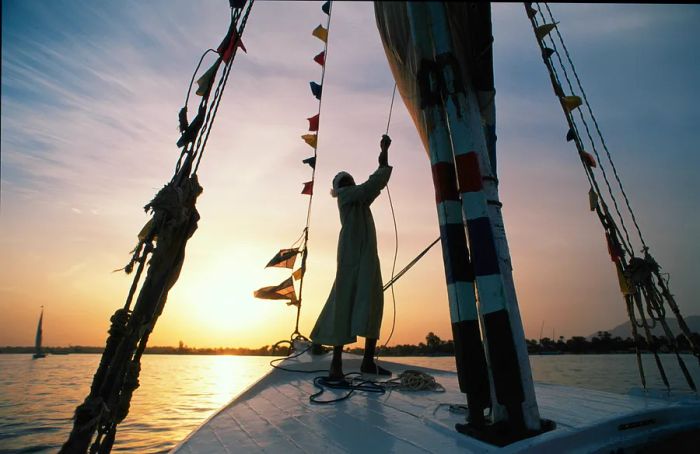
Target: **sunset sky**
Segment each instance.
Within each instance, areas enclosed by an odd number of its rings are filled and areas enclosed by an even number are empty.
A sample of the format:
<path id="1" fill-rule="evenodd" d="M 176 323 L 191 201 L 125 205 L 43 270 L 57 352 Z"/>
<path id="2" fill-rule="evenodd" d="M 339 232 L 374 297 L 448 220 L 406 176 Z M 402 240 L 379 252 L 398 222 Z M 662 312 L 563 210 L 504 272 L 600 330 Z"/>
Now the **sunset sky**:
<path id="1" fill-rule="evenodd" d="M 103 345 L 112 312 L 123 304 L 132 278 L 111 271 L 124 266 L 147 217 L 142 208 L 171 176 L 178 154 L 177 114 L 198 59 L 205 49 L 218 45 L 228 26 L 228 1 L 153 1 L 145 2 L 33 1 L 2 1 L 2 137 L 0 215 L 0 345 L 31 345 L 41 305 L 45 306 L 44 345 Z M 320 67 L 312 59 L 323 46 L 310 32 L 326 19 L 318 2 L 260 2 L 255 4 L 243 38 L 249 53 L 237 56 L 199 174 L 204 190 L 197 206 L 203 219 L 188 246 L 185 266 L 148 344 L 176 345 L 179 340 L 196 347 L 237 346 L 257 347 L 290 337 L 296 312 L 282 302 L 253 299 L 253 290 L 287 279 L 289 270 L 262 268 L 279 249 L 289 247 L 303 229 L 308 198 L 299 192 L 312 173 L 301 161 L 311 150 L 300 138 L 318 107 L 307 83 L 320 78 Z M 700 58 L 699 5 L 561 5 L 552 6 L 652 253 L 671 277 L 670 284 L 684 315 L 700 315 L 698 260 L 700 256 Z M 552 336 L 588 335 L 624 322 L 626 315 L 600 225 L 588 208 L 587 183 L 573 145 L 565 141 L 566 125 L 521 4 L 495 4 L 493 18 L 500 189 L 523 322 L 527 337 Z M 308 335 L 333 283 L 339 219 L 336 204 L 328 192 L 333 175 L 345 169 L 362 181 L 377 167 L 378 142 L 385 129 L 393 84 L 369 2 L 335 2 L 331 21 L 309 246 L 310 251 L 301 320 L 301 332 Z M 405 108 L 398 98 L 391 122 L 393 176 L 390 182 L 399 234 L 398 270 L 439 235 L 429 163 Z M 396 284 L 396 330 L 390 344 L 422 342 L 428 330 L 445 339 L 452 338 L 441 253 L 437 246 Z M 384 279 L 389 280 L 394 247 L 394 230 L 387 196 L 382 194 L 373 205 Z M 392 300 L 386 299 L 381 343 L 391 328 Z"/>

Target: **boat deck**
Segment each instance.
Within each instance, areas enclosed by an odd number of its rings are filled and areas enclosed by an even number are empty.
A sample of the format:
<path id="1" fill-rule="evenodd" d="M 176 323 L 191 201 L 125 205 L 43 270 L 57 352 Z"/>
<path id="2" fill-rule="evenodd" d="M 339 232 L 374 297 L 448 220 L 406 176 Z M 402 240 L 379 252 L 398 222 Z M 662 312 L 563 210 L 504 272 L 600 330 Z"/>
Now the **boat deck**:
<path id="1" fill-rule="evenodd" d="M 392 390 L 383 395 L 357 392 L 349 399 L 334 404 L 322 405 L 309 403 L 309 396 L 319 390 L 313 384 L 313 377 L 324 373 L 310 374 L 289 372 L 274 369 L 210 418 L 176 447 L 173 452 L 184 453 L 239 452 L 328 453 L 373 453 L 398 452 L 403 453 L 506 452 L 607 452 L 614 449 L 643 445 L 680 433 L 700 430 L 700 401 L 695 397 L 675 400 L 616 394 L 554 385 L 535 384 L 541 417 L 556 422 L 556 429 L 500 448 L 461 434 L 454 429 L 455 423 L 465 423 L 465 415 L 454 411 L 449 404 L 465 405 L 465 396 L 459 391 L 456 373 L 382 361 L 395 374 L 407 369 L 421 370 L 430 374 L 445 388 L 445 392 Z M 304 354 L 298 358 L 285 360 L 281 365 L 298 370 L 328 369 L 330 354 L 319 356 Z M 359 371 L 360 358 L 345 354 L 344 372 Z M 344 395 L 346 391 L 327 390 L 320 398 L 326 400 Z"/>

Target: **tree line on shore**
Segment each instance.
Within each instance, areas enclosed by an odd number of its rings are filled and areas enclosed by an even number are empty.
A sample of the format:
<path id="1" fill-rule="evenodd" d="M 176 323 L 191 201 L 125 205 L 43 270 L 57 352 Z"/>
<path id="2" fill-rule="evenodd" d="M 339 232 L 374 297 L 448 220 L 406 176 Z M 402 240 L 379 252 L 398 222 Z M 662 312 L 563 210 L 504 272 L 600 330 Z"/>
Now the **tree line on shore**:
<path id="1" fill-rule="evenodd" d="M 545 337 L 539 340 L 526 339 L 528 354 L 586 354 L 631 353 L 635 352 L 635 341 L 629 337 L 623 340 L 620 336 L 613 337 L 608 331 L 601 331 L 589 339 L 582 336 L 576 336 L 566 339 L 562 336 L 555 340 Z M 240 348 L 230 347 L 208 348 L 197 348 L 189 347 L 180 341 L 178 346 L 155 346 L 146 348 L 145 354 L 194 355 L 229 355 L 252 356 L 285 356 L 289 354 L 287 345 L 277 346 L 266 345 L 259 348 Z M 454 340 L 443 340 L 431 331 L 426 336 L 426 342 L 421 342 L 417 345 L 401 344 L 382 348 L 380 353 L 384 356 L 423 356 L 454 355 Z M 90 353 L 102 353 L 104 347 L 80 346 L 68 347 L 44 347 L 44 352 L 51 354 Z M 672 346 L 666 337 L 652 336 L 652 345 L 662 352 L 672 352 Z M 34 353 L 34 347 L 7 347 L 0 347 L 0 353 Z M 682 335 L 678 335 L 675 340 L 679 350 L 683 352 L 690 352 L 689 341 Z M 640 349 L 646 351 L 650 350 L 647 340 L 641 338 Z M 695 345 L 700 345 L 700 333 L 691 333 Z M 362 353 L 363 349 L 358 347 L 345 350 L 351 353 Z"/>

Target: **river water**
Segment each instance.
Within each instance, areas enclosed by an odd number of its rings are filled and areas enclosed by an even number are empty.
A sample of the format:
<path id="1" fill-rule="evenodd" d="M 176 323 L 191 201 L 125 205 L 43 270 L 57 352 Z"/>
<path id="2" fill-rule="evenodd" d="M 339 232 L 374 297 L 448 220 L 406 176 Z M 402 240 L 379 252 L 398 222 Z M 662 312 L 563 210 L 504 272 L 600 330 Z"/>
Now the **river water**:
<path id="1" fill-rule="evenodd" d="M 145 355 L 142 360 L 141 385 L 134 395 L 129 415 L 119 427 L 114 452 L 165 452 L 174 446 L 208 417 L 268 371 L 271 357 L 237 356 L 207 356 Z M 39 360 L 32 360 L 30 355 L 0 354 L 0 453 L 19 452 L 55 452 L 65 440 L 72 426 L 71 418 L 74 409 L 87 394 L 101 355 L 79 354 L 49 356 Z M 534 379 L 538 381 L 623 393 L 638 387 L 640 382 L 634 355 L 554 355 L 530 357 Z M 386 360 L 454 371 L 454 359 L 450 357 L 387 358 Z M 687 386 L 672 355 L 661 355 L 673 389 L 686 390 Z M 645 354 L 644 361 L 648 388 L 659 388 L 663 386 L 651 356 Z M 700 383 L 700 366 L 691 355 L 683 355 L 696 383 Z"/>

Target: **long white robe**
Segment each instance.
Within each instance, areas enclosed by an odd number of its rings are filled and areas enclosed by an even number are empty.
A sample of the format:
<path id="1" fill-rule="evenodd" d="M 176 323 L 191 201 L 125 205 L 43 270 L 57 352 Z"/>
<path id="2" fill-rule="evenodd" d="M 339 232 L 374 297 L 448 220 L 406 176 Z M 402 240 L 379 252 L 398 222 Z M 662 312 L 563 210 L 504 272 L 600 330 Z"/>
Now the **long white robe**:
<path id="1" fill-rule="evenodd" d="M 375 200 L 390 178 L 392 167 L 384 166 L 377 169 L 366 182 L 359 185 L 342 187 L 337 190 L 337 195 L 341 224 L 338 245 L 336 278 L 328 299 L 310 335 L 311 339 L 318 344 L 337 346 L 356 342 L 356 336 L 378 339 L 383 313 L 383 286 L 377 249 L 376 230 L 369 205 Z"/>

